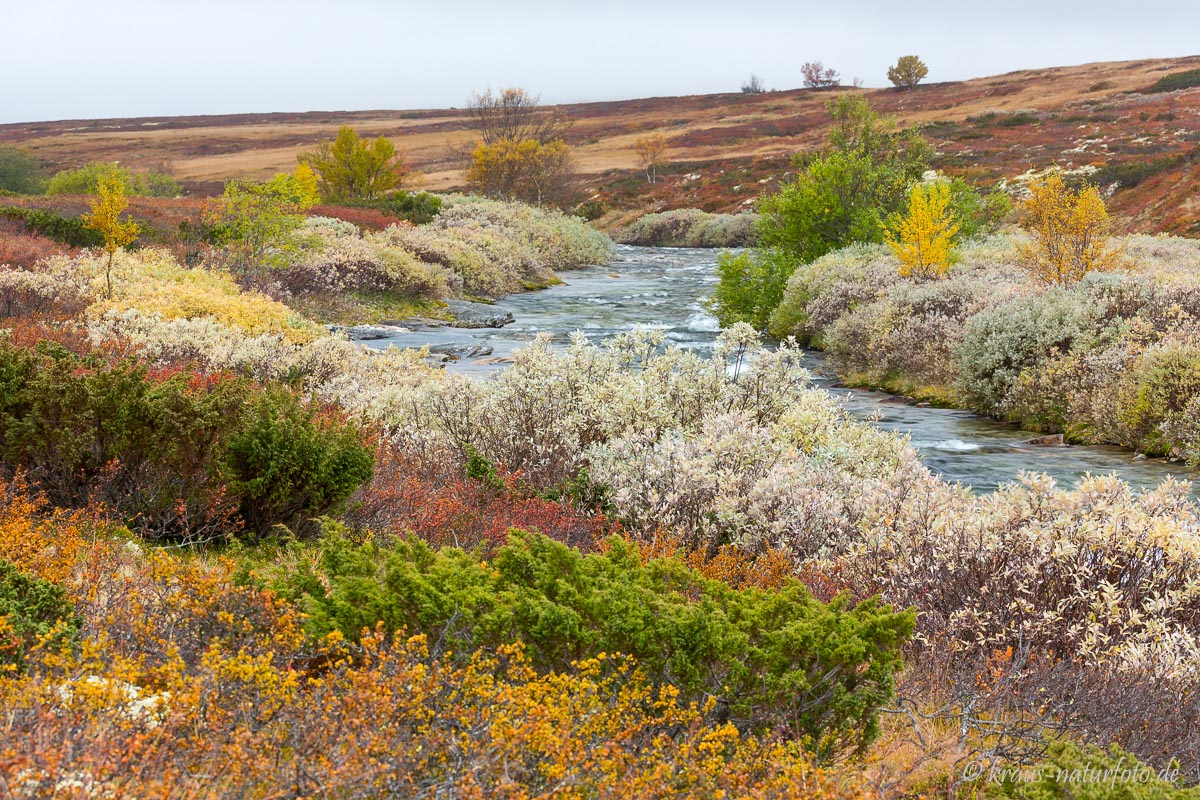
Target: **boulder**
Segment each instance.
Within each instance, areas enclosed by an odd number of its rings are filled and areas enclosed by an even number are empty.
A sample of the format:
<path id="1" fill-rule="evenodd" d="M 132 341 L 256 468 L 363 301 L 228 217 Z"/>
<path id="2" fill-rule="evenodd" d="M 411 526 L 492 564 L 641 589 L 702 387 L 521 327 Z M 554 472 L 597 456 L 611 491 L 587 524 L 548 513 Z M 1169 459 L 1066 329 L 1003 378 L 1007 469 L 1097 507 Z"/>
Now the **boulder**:
<path id="1" fill-rule="evenodd" d="M 411 333 L 411 329 L 396 325 L 379 324 L 381 325 L 328 326 L 331 333 L 345 333 L 348 338 L 355 341 L 380 340 L 403 334 Z"/>
<path id="2" fill-rule="evenodd" d="M 509 311 L 486 304 L 455 300 L 447 301 L 447 310 L 454 318 L 448 325 L 458 328 L 500 328 L 515 321 L 513 314 Z"/>

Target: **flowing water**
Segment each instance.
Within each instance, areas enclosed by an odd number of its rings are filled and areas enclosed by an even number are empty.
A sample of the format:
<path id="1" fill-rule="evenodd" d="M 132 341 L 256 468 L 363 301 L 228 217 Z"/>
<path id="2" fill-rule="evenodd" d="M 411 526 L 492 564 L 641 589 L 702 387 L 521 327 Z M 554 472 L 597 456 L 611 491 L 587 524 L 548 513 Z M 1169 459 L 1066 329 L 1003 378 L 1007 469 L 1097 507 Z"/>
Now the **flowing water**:
<path id="1" fill-rule="evenodd" d="M 499 329 L 467 329 L 439 328 L 415 331 L 368 343 L 372 346 L 431 347 L 469 350 L 481 345 L 493 350 L 488 356 L 468 357 L 448 364 L 446 368 L 482 377 L 504 367 L 505 359 L 540 333 L 549 332 L 554 342 L 565 345 L 574 330 L 595 341 L 638 326 L 661 328 L 668 340 L 681 347 L 709 352 L 720 328 L 700 303 L 715 283 L 716 250 L 621 246 L 610 264 L 562 273 L 563 285 L 506 298 L 497 305 L 513 314 L 516 322 Z M 931 470 L 981 491 L 991 491 L 1023 470 L 1046 472 L 1068 486 L 1083 475 L 1115 473 L 1136 486 L 1153 486 L 1169 475 L 1192 480 L 1193 473 L 1182 465 L 1152 459 L 1136 460 L 1132 453 L 1116 448 L 1094 446 L 1038 447 L 1024 444 L 1036 435 L 968 412 L 907 405 L 884 393 L 832 388 L 835 382 L 818 353 L 808 355 L 816 382 L 843 398 L 851 412 L 881 427 L 906 434 Z"/>

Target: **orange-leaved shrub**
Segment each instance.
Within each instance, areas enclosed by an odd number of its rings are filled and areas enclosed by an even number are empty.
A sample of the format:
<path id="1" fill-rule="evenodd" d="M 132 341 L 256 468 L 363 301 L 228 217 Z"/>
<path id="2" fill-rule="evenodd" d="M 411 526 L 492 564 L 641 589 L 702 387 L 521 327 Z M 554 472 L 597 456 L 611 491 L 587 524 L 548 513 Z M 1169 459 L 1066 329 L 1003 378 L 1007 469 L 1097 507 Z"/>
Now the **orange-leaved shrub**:
<path id="1" fill-rule="evenodd" d="M 596 511 L 578 510 L 568 499 L 548 499 L 524 486 L 518 475 L 501 470 L 491 481 L 470 477 L 461 464 L 415 453 L 389 441 L 379 445 L 373 480 L 363 486 L 351 501 L 345 520 L 360 531 L 370 531 L 378 537 L 401 536 L 412 533 L 435 546 L 493 549 L 505 543 L 511 528 L 540 532 L 556 540 L 588 552 L 620 527 Z"/>
<path id="2" fill-rule="evenodd" d="M 339 660 L 317 675 L 278 668 L 267 655 L 229 649 L 215 642 L 190 672 L 176 656 L 156 685 L 137 684 L 137 670 L 101 663 L 99 652 L 60 663 L 57 680 L 0 678 L 0 697 L 7 712 L 0 721 L 0 761 L 4 790 L 15 795 L 240 798 L 258 794 L 355 798 L 440 796 L 475 797 L 707 798 L 725 796 L 846 800 L 866 796 L 856 782 L 816 768 L 796 743 L 741 733 L 734 725 L 706 721 L 707 707 L 684 703 L 673 690 L 651 686 L 633 662 L 613 654 L 582 660 L 569 671 L 545 673 L 532 669 L 520 646 L 508 646 L 455 663 L 431 655 L 427 638 L 419 636 L 386 644 L 377 637 L 365 638 L 356 660 Z"/>

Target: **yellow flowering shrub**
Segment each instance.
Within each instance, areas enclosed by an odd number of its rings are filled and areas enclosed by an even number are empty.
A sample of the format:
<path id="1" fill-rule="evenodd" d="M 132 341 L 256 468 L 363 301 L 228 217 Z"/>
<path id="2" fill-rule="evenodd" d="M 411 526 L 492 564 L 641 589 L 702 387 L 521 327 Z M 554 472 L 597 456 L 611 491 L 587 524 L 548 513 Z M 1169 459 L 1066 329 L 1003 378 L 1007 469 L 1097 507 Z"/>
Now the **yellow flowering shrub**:
<path id="1" fill-rule="evenodd" d="M 180 265 L 166 251 L 145 250 L 135 253 L 118 253 L 114 270 L 113 295 L 110 300 L 101 294 L 88 311 L 90 317 L 97 318 L 110 311 L 136 310 L 158 315 L 165 320 L 207 318 L 243 329 L 252 334 L 278 333 L 296 344 L 311 341 L 322 333 L 319 326 L 301 316 L 283 304 L 255 292 L 243 291 L 227 272 L 209 269 L 190 269 Z M 102 266 L 97 259 L 84 256 L 77 260 L 77 268 L 93 273 Z"/>

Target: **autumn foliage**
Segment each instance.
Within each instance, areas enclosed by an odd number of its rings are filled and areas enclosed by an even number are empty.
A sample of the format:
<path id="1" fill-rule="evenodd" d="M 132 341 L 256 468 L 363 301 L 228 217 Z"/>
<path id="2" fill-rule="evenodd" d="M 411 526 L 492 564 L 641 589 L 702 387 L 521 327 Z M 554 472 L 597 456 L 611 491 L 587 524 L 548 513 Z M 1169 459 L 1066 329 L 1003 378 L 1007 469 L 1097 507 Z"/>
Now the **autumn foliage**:
<path id="1" fill-rule="evenodd" d="M 380 537 L 402 537 L 409 532 L 436 546 L 450 546 L 489 551 L 505 543 L 512 528 L 539 532 L 588 552 L 609 536 L 621 528 L 599 512 L 580 510 L 564 499 L 550 499 L 523 486 L 520 474 L 501 468 L 489 483 L 467 476 L 460 468 L 417 455 L 385 442 L 379 447 L 374 478 L 353 497 L 347 520 L 360 531 L 372 531 Z"/>
<path id="2" fill-rule="evenodd" d="M 342 126 L 333 142 L 324 142 L 299 157 L 301 170 L 298 176 L 306 183 L 315 176 L 314 186 L 324 201 L 332 203 L 344 203 L 377 199 L 402 185 L 413 170 L 405 152 L 397 149 L 391 139 L 381 136 L 373 140 L 361 137 L 352 127 Z"/>
<path id="3" fill-rule="evenodd" d="M 1111 225 L 1104 201 L 1096 187 L 1090 186 L 1077 190 L 1069 189 L 1058 172 L 1032 182 L 1029 189 L 1030 194 L 1021 207 L 1024 226 L 1032 241 L 1020 248 L 1020 262 L 1036 280 L 1045 284 L 1074 284 L 1089 272 L 1113 270 L 1121 263 L 1121 255 L 1109 244 Z"/>
<path id="4" fill-rule="evenodd" d="M 28 469 L 52 501 L 61 507 L 83 508 L 98 500 L 110 506 L 134 531 L 151 540 L 210 541 L 249 531 L 265 532 L 277 523 L 294 527 L 341 504 L 371 474 L 371 458 L 360 431 L 336 412 L 310 406 L 282 387 L 261 388 L 228 374 L 203 375 L 176 368 L 151 368 L 131 358 L 108 364 L 100 354 L 79 357 L 59 346 L 42 344 L 35 351 L 8 346 L 0 347 L 0 369 L 6 378 L 0 389 L 0 462 L 8 469 Z"/>
<path id="5" fill-rule="evenodd" d="M 575 166 L 571 148 L 559 139 L 547 142 L 530 139 L 516 140 L 502 139 L 490 144 L 481 144 L 475 149 L 465 177 L 470 186 L 486 196 L 507 200 L 521 200 L 539 205 L 560 200 L 569 193 Z"/>
<path id="6" fill-rule="evenodd" d="M 5 487 L 0 522 L 0 560 L 55 579 L 73 600 L 78 620 L 21 641 L 21 669 L 0 674 L 0 790 L 19 796 L 244 797 L 268 790 L 305 795 L 333 792 L 342 797 L 415 796 L 440 791 L 458 797 L 704 797 L 722 796 L 849 798 L 863 796 L 855 780 L 817 768 L 802 743 L 769 734 L 752 734 L 722 719 L 721 704 L 712 698 L 694 700 L 644 668 L 639 661 L 581 638 L 582 652 L 546 668 L 547 639 L 517 640 L 459 653 L 448 652 L 444 638 L 396 628 L 356 631 L 353 645 L 337 631 L 317 637 L 296 606 L 247 580 L 245 570 L 226 557 L 182 558 L 168 551 L 149 552 L 115 537 L 99 518 L 65 517 L 23 497 L 28 487 L 18 481 Z M 37 529 L 53 540 L 56 528 L 71 542 L 74 525 L 89 533 L 85 545 L 29 558 L 27 532 Z M 303 550 L 277 560 L 278 568 L 302 578 Z M 13 629 L 0 596 L 0 648 L 11 642 Z M 626 550 L 604 558 L 636 573 L 639 561 Z M 462 554 L 424 555 L 468 566 Z M 493 568 L 476 561 L 470 568 L 486 576 Z M 328 573 L 342 587 L 344 567 Z M 621 625 L 620 615 L 608 615 L 607 623 Z"/>
<path id="7" fill-rule="evenodd" d="M 632 145 L 640 166 L 645 172 L 648 183 L 653 184 L 657 181 L 657 171 L 660 164 L 664 161 L 667 145 L 664 135 L 659 132 L 638 138 Z"/>
<path id="8" fill-rule="evenodd" d="M 885 235 L 886 242 L 901 263 L 900 272 L 901 277 L 935 278 L 943 276 L 949 268 L 952 258 L 954 237 L 960 228 L 951 211 L 951 192 L 947 182 L 940 181 L 927 184 L 915 184 L 910 191 L 908 210 Z"/>
<path id="9" fill-rule="evenodd" d="M 114 254 L 120 249 L 133 243 L 138 237 L 138 228 L 137 223 L 120 217 L 128 207 L 123 184 L 118 178 L 107 176 L 100 179 L 97 191 L 98 196 L 92 205 L 90 212 L 83 217 L 86 226 L 100 233 L 104 242 L 104 249 L 108 256 L 105 273 L 107 292 L 111 296 L 113 292 L 111 273 Z"/>

